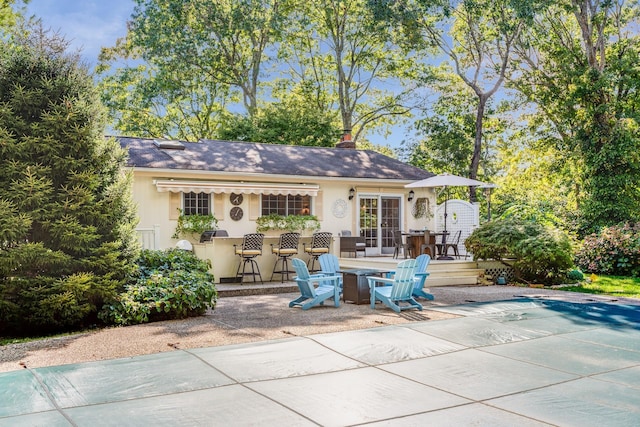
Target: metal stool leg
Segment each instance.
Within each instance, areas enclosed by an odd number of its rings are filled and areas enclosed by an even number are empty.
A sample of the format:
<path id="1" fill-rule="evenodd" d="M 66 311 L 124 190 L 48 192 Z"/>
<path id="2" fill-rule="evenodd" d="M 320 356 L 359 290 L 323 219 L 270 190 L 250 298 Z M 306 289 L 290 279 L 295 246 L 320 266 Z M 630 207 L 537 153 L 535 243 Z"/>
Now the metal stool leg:
<path id="1" fill-rule="evenodd" d="M 258 263 L 257 262 L 255 258 L 251 258 L 252 270 L 252 274 L 254 282 L 256 281 L 255 278 L 256 274 L 255 270 L 257 269 L 257 274 L 260 279 L 261 284 L 263 284 L 264 283 L 262 278 Z"/>
<path id="2" fill-rule="evenodd" d="M 277 265 L 280 260 L 281 262 L 281 258 L 283 257 L 278 256 L 275 261 L 273 269 L 271 279 L 270 277 L 270 281 L 273 281 L 273 278 L 274 274 L 279 273 L 281 274 L 282 273 L 277 270 Z"/>
<path id="3" fill-rule="evenodd" d="M 240 280 L 240 284 L 241 283 L 243 282 L 244 274 L 244 265 L 245 267 L 244 259 L 246 258 L 242 257 L 241 256 L 240 261 L 237 269 L 236 276 L 236 280 L 239 276 Z M 240 272 L 241 268 L 242 266 L 242 273 Z"/>
<path id="4" fill-rule="evenodd" d="M 283 257 L 282 268 L 284 272 L 284 274 L 281 273 L 281 282 L 283 282 L 284 276 L 286 274 L 287 281 L 290 281 L 289 275 L 290 271 L 289 272 L 288 256 L 284 256 L 286 257 Z"/>
<path id="5" fill-rule="evenodd" d="M 289 267 L 288 260 L 291 255 L 287 254 L 288 255 L 278 256 L 274 265 L 274 269 L 270 280 L 273 281 L 273 275 L 277 273 L 281 275 L 281 283 L 285 282 L 284 281 L 285 274 L 288 282 L 290 280 L 289 275 L 290 272 Z M 281 269 L 277 271 L 277 265 L 279 261 L 281 264 Z"/>
<path id="6" fill-rule="evenodd" d="M 314 273 L 312 272 L 319 271 L 314 269 L 314 268 L 316 260 L 318 260 L 318 255 L 312 255 L 311 260 L 311 265 L 309 269 L 309 272 Z"/>
<path id="7" fill-rule="evenodd" d="M 255 283 L 257 275 L 260 279 L 260 281 L 263 285 L 263 280 L 261 276 L 260 270 L 256 260 L 254 258 L 256 257 L 242 257 L 241 265 L 239 265 L 237 270 L 236 277 L 240 277 L 240 284 L 244 283 L 245 276 L 252 276 Z M 248 272 L 246 267 L 249 263 L 251 267 L 251 272 Z M 242 271 L 240 271 L 240 267 L 242 267 Z"/>

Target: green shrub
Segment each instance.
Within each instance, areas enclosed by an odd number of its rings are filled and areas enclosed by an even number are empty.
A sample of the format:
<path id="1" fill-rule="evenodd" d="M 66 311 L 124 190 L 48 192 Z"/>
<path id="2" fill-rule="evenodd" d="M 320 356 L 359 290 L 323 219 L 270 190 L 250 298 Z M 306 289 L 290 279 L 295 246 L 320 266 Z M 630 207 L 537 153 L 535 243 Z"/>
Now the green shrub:
<path id="1" fill-rule="evenodd" d="M 139 269 L 141 278 L 147 278 L 159 271 L 185 270 L 190 271 L 199 271 L 207 274 L 210 267 L 209 262 L 204 260 L 200 259 L 191 252 L 174 248 L 166 250 L 142 250 L 137 263 Z"/>
<path id="2" fill-rule="evenodd" d="M 576 264 L 586 272 L 610 275 L 640 277 L 640 223 L 636 224 L 623 224 L 604 228 L 600 232 L 586 236 L 576 253 L 575 260 Z"/>
<path id="3" fill-rule="evenodd" d="M 190 317 L 204 314 L 208 308 L 214 308 L 217 298 L 213 275 L 209 273 L 209 263 L 199 259 L 191 252 L 177 249 L 171 249 L 164 251 L 143 250 L 139 260 L 139 274 L 132 283 L 125 286 L 125 291 L 110 303 L 105 305 L 100 315 L 105 322 L 124 325 Z"/>
<path id="4" fill-rule="evenodd" d="M 561 283 L 566 277 L 567 270 L 573 266 L 572 257 L 573 253 L 571 241 L 565 233 L 558 229 L 529 221 L 516 219 L 506 219 L 489 222 L 474 231 L 467 239 L 465 243 L 467 250 L 473 253 L 475 259 L 493 259 L 497 260 L 512 259 L 512 264 L 518 279 L 546 284 Z"/>
<path id="5" fill-rule="evenodd" d="M 583 280 L 584 279 L 584 275 L 580 270 L 574 269 L 570 270 L 567 274 L 567 278 L 572 282 L 578 282 Z"/>

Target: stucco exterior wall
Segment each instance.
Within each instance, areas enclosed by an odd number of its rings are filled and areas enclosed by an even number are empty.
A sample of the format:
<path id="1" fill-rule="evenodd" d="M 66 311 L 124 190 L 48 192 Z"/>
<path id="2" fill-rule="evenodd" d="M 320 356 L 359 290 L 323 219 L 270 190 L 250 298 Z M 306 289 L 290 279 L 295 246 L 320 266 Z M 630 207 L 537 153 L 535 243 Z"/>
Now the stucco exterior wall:
<path id="1" fill-rule="evenodd" d="M 401 203 L 401 230 L 430 228 L 435 229 L 433 217 L 415 219 L 412 214 L 412 204 L 420 197 L 429 197 L 431 206 L 436 206 L 433 189 L 416 189 L 413 202 L 407 201 L 408 191 L 401 182 L 396 184 L 359 182 L 336 178 L 326 179 L 304 179 L 303 181 L 319 185 L 318 195 L 312 198 L 312 212 L 321 222 L 321 231 L 331 232 L 334 236 L 334 243 L 331 252 L 339 256 L 339 234 L 344 230 L 350 230 L 354 235 L 358 233 L 359 196 L 399 197 Z M 146 244 L 154 242 L 157 250 L 174 247 L 179 239 L 172 238 L 177 224 L 177 207 L 181 207 L 182 193 L 159 192 L 154 181 L 171 179 L 182 180 L 189 179 L 221 181 L 226 178 L 215 174 L 199 174 L 195 177 L 187 172 L 179 171 L 172 173 L 144 170 L 134 170 L 133 199 L 137 206 L 139 221 L 138 230 L 154 230 L 154 238 L 145 240 Z M 198 256 L 211 260 L 217 282 L 220 278 L 234 276 L 240 258 L 234 254 L 233 244 L 241 245 L 243 234 L 256 232 L 256 219 L 261 216 L 261 199 L 259 194 L 243 194 L 243 201 L 239 206 L 243 211 L 243 216 L 238 222 L 231 218 L 230 211 L 233 207 L 229 193 L 211 194 L 213 212 L 218 221 L 218 228 L 228 231 L 229 238 L 215 238 L 213 242 L 199 244 L 199 236 L 180 237 L 191 241 Z M 271 253 L 271 244 L 277 245 L 281 230 L 271 230 L 266 232 L 262 255 L 258 260 L 264 281 L 269 279 L 276 259 Z M 303 242 L 309 243 L 311 231 L 302 233 L 299 258 L 307 260 L 308 256 L 303 251 Z M 281 178 L 262 179 L 266 182 L 279 182 L 297 184 L 301 182 L 300 177 L 285 180 Z M 244 182 L 260 182 L 256 177 L 246 176 Z M 353 188 L 356 192 L 353 198 L 349 200 L 349 188 Z M 375 248 L 368 248 L 369 255 L 376 255 Z M 233 177 L 234 182 L 244 181 L 242 177 Z"/>
<path id="2" fill-rule="evenodd" d="M 429 197 L 433 206 L 433 191 L 429 189 L 417 189 L 413 202 L 407 202 L 408 191 L 400 185 L 393 187 L 355 185 L 351 182 L 337 178 L 318 182 L 320 189 L 317 197 L 313 197 L 312 213 L 317 216 L 322 225 L 321 230 L 330 232 L 337 236 L 343 230 L 351 230 L 354 234 L 358 228 L 358 195 L 388 195 L 401 197 L 402 203 L 402 229 L 421 229 L 425 227 L 433 227 L 433 218 L 425 219 L 415 219 L 411 214 L 411 205 L 419 197 Z M 143 229 L 156 227 L 160 230 L 159 243 L 161 249 L 173 247 L 178 240 L 172 238 L 177 222 L 174 202 L 172 205 L 171 197 L 177 198 L 179 193 L 158 192 L 153 180 L 161 178 L 166 179 L 166 176 L 158 177 L 149 172 L 135 172 L 134 174 L 133 191 L 133 198 L 136 204 L 140 220 L 138 227 Z M 261 216 L 260 195 L 244 194 L 243 201 L 239 206 L 243 209 L 243 217 L 238 221 L 232 220 L 229 214 L 232 207 L 228 194 L 211 194 L 214 214 L 218 220 L 218 227 L 227 231 L 232 238 L 256 231 L 256 218 Z M 350 188 L 355 188 L 356 194 L 352 200 L 348 199 Z M 346 202 L 347 207 L 343 214 L 338 205 Z M 220 179 L 220 177 L 209 177 L 209 179 Z M 194 236 L 193 241 L 200 236 Z M 199 176 L 198 179 L 207 179 Z"/>

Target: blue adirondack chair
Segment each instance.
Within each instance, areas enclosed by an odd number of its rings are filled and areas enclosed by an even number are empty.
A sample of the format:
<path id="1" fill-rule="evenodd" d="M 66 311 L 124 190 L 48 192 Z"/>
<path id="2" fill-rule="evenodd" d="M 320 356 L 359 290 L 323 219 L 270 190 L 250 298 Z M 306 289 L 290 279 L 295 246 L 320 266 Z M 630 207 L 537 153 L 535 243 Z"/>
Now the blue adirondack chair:
<path id="1" fill-rule="evenodd" d="M 416 271 L 414 277 L 414 288 L 411 294 L 415 297 L 419 297 L 424 298 L 428 300 L 434 300 L 434 296 L 432 294 L 425 292 L 424 288 L 424 284 L 426 280 L 430 273 L 426 271 L 430 262 L 431 258 L 428 254 L 422 254 L 416 258 Z M 396 272 L 392 271 L 387 273 L 386 277 L 388 278 L 393 276 Z"/>
<path id="2" fill-rule="evenodd" d="M 298 258 L 293 258 L 292 263 L 297 275 L 294 280 L 295 280 L 301 292 L 301 296 L 289 303 L 289 307 L 300 306 L 304 311 L 318 305 L 323 305 L 325 300 L 333 298 L 335 307 L 339 307 L 340 303 L 340 293 L 339 276 L 329 276 L 322 274 L 317 274 L 311 275 L 308 270 L 306 263 Z M 313 286 L 317 284 L 317 287 Z"/>
<path id="3" fill-rule="evenodd" d="M 341 275 L 337 272 L 339 269 L 339 260 L 335 255 L 331 254 L 324 254 L 319 257 L 319 261 L 321 268 L 320 273 L 329 276 L 339 276 L 340 278 L 339 285 L 342 290 L 343 285 L 343 281 Z"/>
<path id="4" fill-rule="evenodd" d="M 416 259 L 409 259 L 399 263 L 393 278 L 368 277 L 370 289 L 370 294 L 371 308 L 375 309 L 376 300 L 380 301 L 398 313 L 404 310 L 412 308 L 423 309 L 422 305 L 413 298 L 412 293 L 415 286 L 415 275 L 417 264 Z M 409 305 L 401 305 L 401 303 L 406 303 Z M 379 284 L 384 286 L 375 286 Z"/>
<path id="5" fill-rule="evenodd" d="M 426 280 L 430 273 L 426 271 L 432 257 L 426 254 L 422 254 L 416 258 L 417 265 L 416 270 L 414 277 L 415 282 L 414 287 L 412 294 L 415 297 L 420 297 L 424 298 L 428 300 L 434 300 L 434 296 L 432 294 L 425 292 L 424 288 L 424 284 Z"/>

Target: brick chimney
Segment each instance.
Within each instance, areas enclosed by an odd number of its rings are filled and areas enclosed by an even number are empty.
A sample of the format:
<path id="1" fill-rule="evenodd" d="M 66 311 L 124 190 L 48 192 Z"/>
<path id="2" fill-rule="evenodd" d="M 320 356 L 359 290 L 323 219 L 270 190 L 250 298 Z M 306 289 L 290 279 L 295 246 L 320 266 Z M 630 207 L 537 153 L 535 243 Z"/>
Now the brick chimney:
<path id="1" fill-rule="evenodd" d="M 344 130 L 342 136 L 340 140 L 341 141 L 336 144 L 336 148 L 356 149 L 356 145 L 354 141 L 352 141 L 351 136 L 351 131 L 349 130 Z"/>

